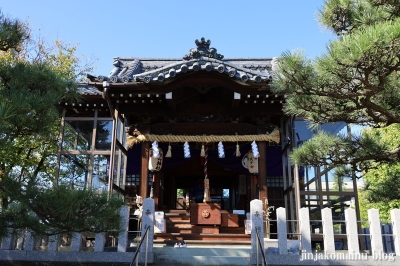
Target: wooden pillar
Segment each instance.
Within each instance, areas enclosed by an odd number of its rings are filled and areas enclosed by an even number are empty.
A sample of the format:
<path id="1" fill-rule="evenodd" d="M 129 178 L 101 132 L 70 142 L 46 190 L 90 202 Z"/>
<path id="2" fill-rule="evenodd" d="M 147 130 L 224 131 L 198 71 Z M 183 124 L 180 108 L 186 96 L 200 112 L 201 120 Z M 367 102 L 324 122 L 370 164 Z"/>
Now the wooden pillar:
<path id="1" fill-rule="evenodd" d="M 140 196 L 144 199 L 148 197 L 149 197 L 148 192 L 149 172 L 148 167 L 149 153 L 150 143 L 148 142 L 143 142 L 141 148 L 141 165 L 140 184 Z"/>
<path id="2" fill-rule="evenodd" d="M 158 189 L 158 193 L 156 195 L 158 202 L 157 201 L 158 206 L 162 208 L 164 204 L 163 200 L 164 194 L 164 173 L 165 172 L 161 171 L 159 173 Z M 155 209 L 158 210 L 160 209 Z"/>
<path id="3" fill-rule="evenodd" d="M 158 210 L 159 199 L 160 195 L 159 190 L 160 192 L 160 181 L 162 173 L 156 171 L 155 178 L 153 185 L 153 190 L 154 196 L 155 210 Z"/>
<path id="4" fill-rule="evenodd" d="M 268 199 L 267 184 L 267 177 L 266 156 L 266 143 L 267 142 L 263 141 L 258 143 L 259 153 L 260 153 L 259 164 L 259 174 L 258 178 L 259 188 L 259 199 L 262 200 L 263 204 L 265 203 L 265 199 Z M 263 206 L 266 207 L 268 206 Z"/>

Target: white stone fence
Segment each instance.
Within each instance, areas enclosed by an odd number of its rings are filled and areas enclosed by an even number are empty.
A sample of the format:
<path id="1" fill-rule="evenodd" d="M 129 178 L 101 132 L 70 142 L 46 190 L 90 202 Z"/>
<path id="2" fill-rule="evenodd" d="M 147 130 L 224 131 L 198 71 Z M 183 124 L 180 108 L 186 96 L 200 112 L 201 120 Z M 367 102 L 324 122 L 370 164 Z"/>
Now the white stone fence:
<path id="1" fill-rule="evenodd" d="M 67 241 L 61 236 L 51 236 L 45 239 L 36 237 L 28 230 L 24 232 L 10 232 L 9 237 L 3 238 L 0 243 L 0 251 L 20 250 L 29 251 L 54 252 L 68 251 L 75 252 L 83 251 L 85 248 L 87 234 L 73 233 L 71 239 Z M 147 248 L 147 260 L 150 264 L 154 262 L 154 255 L 152 251 L 154 234 L 154 211 L 155 207 L 153 198 L 146 198 L 143 202 L 142 227 L 141 233 L 143 235 L 146 228 L 150 226 L 149 237 L 149 242 L 147 246 L 142 245 L 139 255 L 139 262 L 143 262 L 145 260 L 144 256 Z M 118 236 L 116 250 L 119 253 L 126 253 L 128 246 L 129 206 L 125 206 L 121 208 L 120 213 L 122 217 L 122 225 L 123 231 Z M 93 250 L 95 253 L 105 251 L 106 237 L 105 233 L 95 234 Z M 63 247 L 62 242 L 68 242 L 68 247 Z M 44 248 L 46 250 L 41 249 L 40 247 Z M 0 260 L 1 258 L 1 251 L 0 253 Z"/>
<path id="2" fill-rule="evenodd" d="M 363 230 L 359 233 L 359 228 L 357 219 L 355 209 L 349 208 L 345 210 L 345 220 L 341 223 L 344 223 L 346 233 L 341 235 L 347 240 L 347 252 L 350 254 L 360 254 L 361 251 L 368 249 L 371 254 L 383 254 L 388 251 L 393 253 L 397 256 L 400 256 L 400 209 L 395 209 L 391 210 L 391 232 L 385 231 L 382 234 L 382 228 L 387 228 L 382 226 L 378 209 L 372 209 L 368 210 L 368 221 L 370 226 L 368 230 Z M 337 252 L 335 246 L 335 235 L 338 236 L 334 231 L 334 223 L 339 222 L 332 219 L 332 210 L 328 208 L 321 209 L 321 215 L 323 251 L 326 253 L 334 255 Z M 302 253 L 312 253 L 311 235 L 311 226 L 308 207 L 299 209 L 299 229 L 296 233 L 299 237 L 300 242 L 299 249 Z M 289 222 L 286 218 L 286 212 L 285 208 L 277 208 L 276 212 L 277 234 L 278 241 L 277 253 L 281 255 L 288 254 L 289 250 L 287 245 L 288 241 L 288 235 L 287 231 Z M 255 245 L 253 239 L 253 229 L 258 228 L 264 229 L 264 227 L 257 218 L 257 214 L 262 214 L 262 202 L 254 199 L 251 204 L 252 248 L 255 251 Z M 390 238 L 394 250 L 384 248 L 384 241 Z M 364 246 L 360 247 L 361 242 Z"/>
<path id="3" fill-rule="evenodd" d="M 345 210 L 345 219 L 342 223 L 344 224 L 346 233 L 340 237 L 345 238 L 348 254 L 360 254 L 365 247 L 360 247 L 361 239 L 366 237 L 370 240 L 367 245 L 371 254 L 385 254 L 383 239 L 390 235 L 396 256 L 400 256 L 400 209 L 395 209 L 391 210 L 391 233 L 382 232 L 382 228 L 378 209 L 372 209 L 368 210 L 369 233 L 359 232 L 359 228 L 355 210 L 350 208 Z M 154 199 L 146 198 L 143 202 L 142 231 L 142 236 L 147 227 L 150 227 L 148 246 L 142 244 L 139 256 L 139 261 L 144 261 L 147 248 L 147 260 L 150 264 L 154 262 L 153 244 L 154 232 L 154 216 L 155 212 Z M 251 238 L 252 250 L 250 255 L 251 263 L 255 263 L 257 257 L 256 248 L 257 242 L 255 230 L 258 230 L 259 236 L 264 236 L 264 224 L 263 205 L 261 200 L 253 200 L 250 204 Z M 322 221 L 318 221 L 322 226 L 322 233 L 323 251 L 330 254 L 336 253 L 334 225 L 337 221 L 332 220 L 332 211 L 329 207 L 321 210 Z M 299 237 L 299 250 L 303 253 L 312 253 L 311 234 L 311 226 L 308 207 L 299 209 L 298 231 L 296 233 Z M 277 254 L 284 255 L 289 254 L 288 241 L 288 223 L 293 222 L 286 219 L 286 210 L 283 208 L 276 208 L 277 240 Z M 23 243 L 18 241 L 23 237 L 10 234 L 13 236 L 2 239 L 0 249 L 3 251 L 12 251 L 16 249 L 21 249 L 25 251 L 36 252 L 38 246 L 35 237 L 28 231 L 24 233 L 24 239 Z M 126 252 L 128 247 L 128 237 L 129 207 L 124 207 L 120 210 L 125 230 L 119 234 L 116 254 L 120 254 L 118 258 L 122 259 L 129 260 L 131 252 Z M 105 259 L 100 254 L 108 253 L 109 254 L 114 252 L 105 252 L 105 243 L 106 239 L 105 234 L 96 234 L 93 250 L 99 259 Z M 69 246 L 69 251 L 82 251 L 85 236 L 82 234 L 74 233 Z M 59 253 L 60 249 L 60 238 L 53 236 L 48 239 L 46 251 Z M 267 242 L 261 241 L 262 246 Z M 92 253 L 90 252 L 79 252 L 82 253 Z M 47 253 L 41 251 L 40 254 Z M 7 252 L 5 256 L 10 256 Z"/>

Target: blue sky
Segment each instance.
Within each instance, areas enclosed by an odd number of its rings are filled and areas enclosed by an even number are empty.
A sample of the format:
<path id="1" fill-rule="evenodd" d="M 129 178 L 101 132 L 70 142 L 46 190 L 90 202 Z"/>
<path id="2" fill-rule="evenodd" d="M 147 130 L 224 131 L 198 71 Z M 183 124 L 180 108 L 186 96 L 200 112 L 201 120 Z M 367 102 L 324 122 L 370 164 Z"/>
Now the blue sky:
<path id="1" fill-rule="evenodd" d="M 285 51 L 298 48 L 304 49 L 307 56 L 313 58 L 325 52 L 325 47 L 334 36 L 326 30 L 322 29 L 316 19 L 316 14 L 323 4 L 324 0 L 310 0 L 306 1 L 290 0 L 249 0 L 245 1 L 233 0 L 229 1 L 221 0 L 186 1 L 182 0 L 147 0 L 143 1 L 129 0 L 104 1 L 100 0 L 71 0 L 67 1 L 49 0 L 4 0 L 0 7 L 5 15 L 28 22 L 32 29 L 33 36 L 45 37 L 50 42 L 56 39 L 61 39 L 71 45 L 78 45 L 77 56 L 94 57 L 96 69 L 91 74 L 100 75 L 109 75 L 114 57 L 180 58 L 188 53 L 189 49 L 195 47 L 194 40 L 203 37 L 211 40 L 211 46 L 227 58 L 271 57 L 278 56 Z"/>

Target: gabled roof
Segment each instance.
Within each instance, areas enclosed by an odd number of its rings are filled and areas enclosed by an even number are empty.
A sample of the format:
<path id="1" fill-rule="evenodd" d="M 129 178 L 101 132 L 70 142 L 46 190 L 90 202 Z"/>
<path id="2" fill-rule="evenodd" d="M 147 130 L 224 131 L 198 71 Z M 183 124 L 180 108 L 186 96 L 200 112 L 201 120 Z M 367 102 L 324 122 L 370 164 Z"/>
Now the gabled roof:
<path id="1" fill-rule="evenodd" d="M 132 82 L 155 83 L 168 83 L 182 74 L 190 72 L 203 71 L 214 71 L 228 76 L 235 81 L 244 85 L 254 83 L 267 84 L 271 82 L 275 59 L 271 58 L 256 58 L 250 59 L 238 58 L 224 59 L 223 55 L 217 53 L 217 49 L 209 47 L 211 42 L 202 38 L 200 41 L 196 40 L 197 48 L 190 49 L 189 53 L 180 59 L 129 58 L 114 58 L 114 68 L 108 76 L 97 76 L 87 75 L 92 82 L 100 82 L 107 81 L 113 83 L 128 83 Z"/>
<path id="2" fill-rule="evenodd" d="M 78 90 L 79 94 L 87 96 L 90 95 L 102 95 L 102 92 L 97 89 L 96 87 L 88 85 L 87 83 L 79 83 L 78 86 Z"/>

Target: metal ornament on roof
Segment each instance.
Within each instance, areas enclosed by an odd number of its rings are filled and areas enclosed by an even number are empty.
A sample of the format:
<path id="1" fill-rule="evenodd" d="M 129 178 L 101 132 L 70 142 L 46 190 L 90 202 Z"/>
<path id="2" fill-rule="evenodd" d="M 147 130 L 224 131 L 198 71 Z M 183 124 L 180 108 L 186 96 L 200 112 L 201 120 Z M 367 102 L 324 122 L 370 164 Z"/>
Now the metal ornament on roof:
<path id="1" fill-rule="evenodd" d="M 197 48 L 194 48 L 190 49 L 189 54 L 183 56 L 183 59 L 188 60 L 195 59 L 199 58 L 203 56 L 211 58 L 219 59 L 220 60 L 224 58 L 224 56 L 220 54 L 217 53 L 217 49 L 213 48 L 210 48 L 211 41 L 209 40 L 205 41 L 205 37 L 202 37 L 200 41 L 197 38 L 195 41 L 196 46 L 197 44 Z"/>

